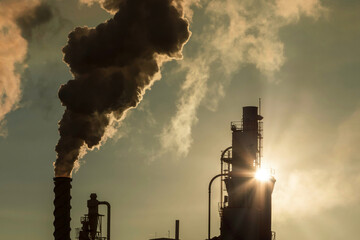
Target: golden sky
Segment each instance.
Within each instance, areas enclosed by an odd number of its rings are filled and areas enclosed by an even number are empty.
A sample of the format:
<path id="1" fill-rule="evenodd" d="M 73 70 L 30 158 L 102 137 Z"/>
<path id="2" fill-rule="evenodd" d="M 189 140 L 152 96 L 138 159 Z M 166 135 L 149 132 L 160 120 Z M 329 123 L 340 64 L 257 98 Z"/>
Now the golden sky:
<path id="1" fill-rule="evenodd" d="M 155 82 L 136 109 L 131 109 L 114 134 L 100 149 L 89 152 L 82 158 L 80 170 L 73 174 L 72 203 L 72 239 L 80 223 L 79 218 L 87 211 L 86 202 L 91 192 L 97 192 L 98 198 L 112 204 L 112 238 L 136 240 L 167 236 L 169 229 L 173 235 L 174 219 L 180 219 L 180 238 L 186 240 L 205 239 L 207 232 L 207 186 L 210 179 L 220 171 L 220 152 L 231 144 L 230 121 L 241 120 L 241 108 L 247 105 L 257 105 L 258 97 L 262 98 L 262 114 L 264 118 L 264 163 L 275 170 L 276 183 L 273 198 L 273 227 L 278 239 L 319 240 L 357 239 L 360 218 L 359 173 L 360 168 L 357 148 L 360 141 L 360 100 L 359 95 L 360 57 L 360 5 L 359 1 L 281 0 L 184 0 L 185 17 L 189 19 L 192 35 L 183 49 L 183 59 L 170 61 L 161 67 L 161 80 Z M 64 112 L 57 95 L 60 86 L 72 78 L 69 68 L 63 61 L 62 47 L 66 46 L 68 33 L 78 26 L 94 27 L 112 17 L 95 1 L 50 0 L 43 2 L 53 15 L 48 19 L 19 23 L 19 16 L 27 16 L 40 1 L 2 0 L 0 4 L 0 148 L 0 222 L 3 237 L 11 239 L 48 239 L 52 237 L 53 166 L 56 156 L 54 149 L 59 137 L 57 124 Z M 219 219 L 216 213 L 219 196 L 219 183 L 214 184 L 212 229 L 214 235 L 219 233 Z"/>

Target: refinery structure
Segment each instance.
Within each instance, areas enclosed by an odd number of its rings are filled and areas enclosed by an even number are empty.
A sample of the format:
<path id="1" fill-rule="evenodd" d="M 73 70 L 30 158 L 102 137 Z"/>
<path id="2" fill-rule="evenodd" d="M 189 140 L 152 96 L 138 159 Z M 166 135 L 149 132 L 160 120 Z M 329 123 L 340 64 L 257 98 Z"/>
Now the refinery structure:
<path id="1" fill-rule="evenodd" d="M 275 238 L 275 234 L 271 228 L 272 196 L 275 180 L 271 170 L 263 168 L 261 159 L 262 147 L 262 121 L 263 117 L 258 113 L 258 107 L 252 106 L 243 107 L 243 116 L 242 121 L 231 123 L 232 139 L 232 146 L 224 150 L 221 156 L 221 172 L 220 176 L 222 179 L 220 211 L 221 223 L 220 229 L 221 231 L 220 240 L 270 240 Z M 226 194 L 223 195 L 223 186 L 224 185 Z"/>
<path id="2" fill-rule="evenodd" d="M 271 170 L 263 168 L 261 159 L 262 151 L 262 117 L 259 110 L 261 106 L 249 106 L 243 107 L 243 116 L 241 121 L 231 122 L 232 140 L 232 145 L 223 151 L 220 158 L 221 162 L 220 173 L 212 178 L 209 184 L 208 221 L 208 233 L 207 240 L 274 240 L 276 236 L 271 227 L 272 205 L 272 194 L 274 187 L 275 179 Z M 110 204 L 105 201 L 98 201 L 96 194 L 91 194 L 87 203 L 88 211 L 81 219 L 81 228 L 77 229 L 77 239 L 82 240 L 110 240 Z M 70 240 L 70 223 L 71 177 L 54 177 L 54 185 L 55 183 L 54 191 L 55 195 L 54 204 L 55 208 L 54 213 L 54 224 L 55 229 L 54 234 L 54 240 Z M 211 186 L 216 178 L 221 178 L 220 223 L 220 236 L 211 237 Z M 181 240 L 179 230 L 179 221 L 176 220 L 174 238 L 159 238 L 151 240 Z M 103 205 L 107 206 L 106 220 L 106 228 L 102 224 L 102 219 L 105 215 L 99 213 L 99 205 Z M 106 229 L 106 234 L 103 234 L 103 229 Z M 199 235 L 198 239 L 203 239 Z"/>

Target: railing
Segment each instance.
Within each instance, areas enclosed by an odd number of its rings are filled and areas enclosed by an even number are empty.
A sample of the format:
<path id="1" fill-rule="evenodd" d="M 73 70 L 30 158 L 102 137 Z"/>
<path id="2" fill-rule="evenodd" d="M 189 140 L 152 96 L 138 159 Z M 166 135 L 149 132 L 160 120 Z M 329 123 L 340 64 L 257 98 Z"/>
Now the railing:
<path id="1" fill-rule="evenodd" d="M 243 128 L 243 121 L 232 121 L 231 124 L 231 130 L 242 130 Z"/>
<path id="2" fill-rule="evenodd" d="M 226 204 L 223 198 L 224 198 L 224 192 L 226 192 L 226 190 L 224 182 L 228 175 L 231 171 L 232 153 L 232 146 L 231 146 L 222 151 L 222 152 L 220 160 L 221 164 L 221 174 L 222 174 L 221 178 L 220 193 L 220 201 L 218 205 L 218 209 L 220 217 L 222 217 L 222 211 L 225 206 L 226 208 Z M 225 163 L 225 167 L 224 165 Z"/>
<path id="3" fill-rule="evenodd" d="M 232 149 L 228 149 L 221 157 L 221 161 L 225 162 L 226 163 L 230 163 L 232 159 Z"/>
<path id="4" fill-rule="evenodd" d="M 93 240 L 108 240 L 108 237 L 103 237 L 102 234 L 102 217 L 105 215 L 99 214 L 98 215 L 98 228 L 96 232 L 95 239 Z M 89 218 L 88 214 L 83 215 L 85 216 L 80 217 L 80 220 L 82 224 L 85 222 L 89 222 Z M 80 228 L 75 228 L 76 232 L 75 233 L 75 237 L 76 239 L 80 239 L 80 231 L 82 231 L 82 227 Z M 90 231 L 89 230 L 89 229 L 85 229 L 85 231 Z M 86 232 L 88 233 L 90 232 Z"/>

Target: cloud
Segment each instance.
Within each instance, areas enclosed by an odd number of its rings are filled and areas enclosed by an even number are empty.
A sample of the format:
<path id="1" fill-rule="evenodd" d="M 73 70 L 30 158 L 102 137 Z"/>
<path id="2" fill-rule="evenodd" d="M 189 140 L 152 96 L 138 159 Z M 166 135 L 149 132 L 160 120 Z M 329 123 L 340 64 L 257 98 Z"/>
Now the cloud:
<path id="1" fill-rule="evenodd" d="M 202 102 L 207 103 L 206 107 L 211 110 L 216 109 L 217 103 L 224 95 L 224 89 L 229 83 L 233 73 L 246 64 L 253 64 L 270 82 L 275 82 L 274 73 L 280 70 L 285 61 L 284 52 L 284 44 L 280 39 L 278 35 L 280 29 L 288 24 L 295 23 L 301 15 L 317 18 L 321 16 L 326 9 L 317 0 L 275 1 L 261 0 L 257 1 L 247 0 L 242 1 L 234 0 L 205 0 L 189 2 L 197 4 L 199 12 L 204 11 L 205 15 L 204 26 L 199 35 L 194 34 L 192 41 L 199 45 L 198 51 L 186 54 L 184 61 L 188 63 L 188 71 L 184 85 L 188 85 L 189 79 L 194 79 L 193 85 L 197 85 L 205 89 L 195 91 L 191 88 L 182 87 L 181 96 L 178 100 L 177 112 L 166 127 L 165 125 L 161 140 L 163 149 L 175 149 L 181 155 L 186 155 L 192 140 L 191 135 L 191 130 L 196 121 L 183 121 L 178 118 L 188 112 L 188 119 L 196 119 L 197 110 Z M 190 112 L 185 109 L 190 104 L 184 104 L 192 101 L 196 99 L 193 105 L 197 105 L 195 110 Z M 162 139 L 171 139 L 171 135 L 182 137 L 181 141 L 173 139 L 171 144 Z M 200 69 L 197 63 L 198 59 L 202 59 L 201 66 L 211 66 L 210 73 L 208 68 Z M 175 128 L 175 122 L 182 122 L 181 127 Z M 207 91 L 207 86 L 211 86 L 212 91 Z M 215 74 L 223 77 L 214 79 Z M 205 78 L 198 78 L 199 75 L 206 76 Z M 199 96 L 198 92 L 207 92 Z M 218 91 L 213 89 L 214 86 L 218 87 Z M 207 98 L 213 101 L 202 101 Z M 185 128 L 186 134 L 182 133 Z"/>
<path id="2" fill-rule="evenodd" d="M 37 21 L 30 22 L 24 21 L 30 13 L 34 13 L 32 19 L 38 19 L 36 16 L 38 12 L 34 11 L 39 5 L 41 1 L 35 0 L 4 0 L 0 2 L 0 136 L 6 136 L 5 115 L 14 110 L 18 107 L 18 103 L 21 97 L 21 70 L 27 66 L 24 63 L 26 57 L 28 44 L 22 35 L 27 27 L 26 31 L 30 31 L 31 27 L 37 24 L 39 22 Z M 40 9 L 39 12 L 43 12 Z"/>
<path id="3" fill-rule="evenodd" d="M 357 109 L 338 126 L 335 136 L 336 141 L 333 145 L 332 151 L 324 152 L 321 158 L 317 158 L 312 161 L 314 161 L 323 163 L 320 169 L 315 162 L 313 162 L 314 169 L 308 169 L 288 170 L 286 174 L 281 174 L 277 177 L 280 183 L 275 187 L 274 198 L 274 210 L 279 221 L 283 221 L 289 218 L 296 218 L 304 216 L 313 216 L 319 214 L 324 211 L 337 207 L 349 206 L 359 204 L 360 198 L 360 194 L 358 190 L 360 183 L 360 178 L 359 174 L 360 168 L 360 159 L 357 150 L 360 139 L 360 128 L 358 124 L 360 120 L 360 109 Z M 286 149 L 286 144 L 282 146 Z"/>
<path id="4" fill-rule="evenodd" d="M 294 0 L 290 1 L 284 0 L 276 0 L 276 14 L 290 21 L 296 20 L 295 21 L 299 20 L 300 16 L 303 15 L 313 17 L 316 19 L 320 16 L 328 11 L 324 6 L 323 7 L 320 0 Z"/>
<path id="5" fill-rule="evenodd" d="M 35 7 L 25 12 L 21 15 L 17 17 L 16 22 L 16 24 L 20 27 L 22 34 L 23 37 L 28 40 L 31 39 L 32 35 L 32 30 L 37 27 L 51 20 L 53 16 L 53 14 L 49 5 L 43 2 L 41 3 Z"/>

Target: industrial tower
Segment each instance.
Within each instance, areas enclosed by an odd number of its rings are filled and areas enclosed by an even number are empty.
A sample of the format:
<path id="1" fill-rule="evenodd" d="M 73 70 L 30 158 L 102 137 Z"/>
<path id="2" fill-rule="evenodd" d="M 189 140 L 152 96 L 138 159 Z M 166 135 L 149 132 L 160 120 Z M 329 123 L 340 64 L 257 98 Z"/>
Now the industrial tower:
<path id="1" fill-rule="evenodd" d="M 221 240 L 271 240 L 275 238 L 275 234 L 271 231 L 271 196 L 274 188 L 275 180 L 271 171 L 264 170 L 261 165 L 262 135 L 262 121 L 263 117 L 258 112 L 258 107 L 252 106 L 243 107 L 243 117 L 242 121 L 236 122 L 231 122 L 232 140 L 232 146 L 223 151 L 221 158 L 221 168 L 222 178 L 220 215 L 221 217 Z M 223 191 L 224 184 L 226 191 Z M 222 192 L 226 192 L 225 196 Z"/>
<path id="2" fill-rule="evenodd" d="M 96 193 L 92 193 L 89 200 L 87 201 L 88 213 L 80 219 L 81 221 L 82 227 L 77 229 L 77 239 L 82 240 L 110 240 L 110 224 L 111 219 L 110 214 L 110 203 L 106 201 L 98 201 Z M 102 236 L 102 217 L 105 215 L 99 214 L 99 205 L 107 205 L 107 236 L 105 237 Z"/>

